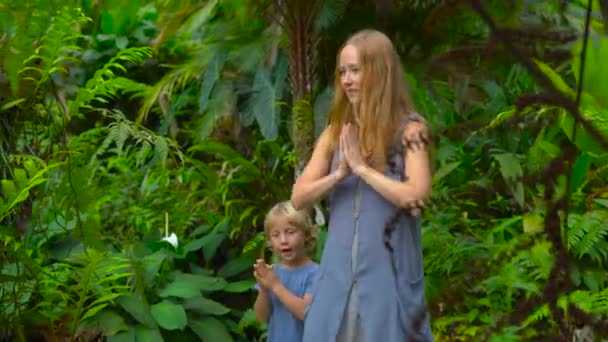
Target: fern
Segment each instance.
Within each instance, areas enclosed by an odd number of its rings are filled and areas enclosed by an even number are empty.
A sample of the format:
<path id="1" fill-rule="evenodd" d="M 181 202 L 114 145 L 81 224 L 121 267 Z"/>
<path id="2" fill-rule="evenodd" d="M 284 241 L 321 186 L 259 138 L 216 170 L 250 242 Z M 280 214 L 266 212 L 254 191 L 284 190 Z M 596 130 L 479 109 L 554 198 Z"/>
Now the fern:
<path id="1" fill-rule="evenodd" d="M 155 103 L 159 101 L 162 97 L 169 96 L 176 90 L 184 88 L 187 84 L 197 78 L 203 71 L 206 64 L 199 58 L 192 58 L 184 64 L 179 65 L 163 76 L 161 80 L 147 91 L 144 101 L 138 116 L 137 122 L 145 121 Z"/>
<path id="2" fill-rule="evenodd" d="M 79 8 L 65 8 L 52 18 L 50 27 L 41 40 L 40 46 L 34 51 L 36 52 L 23 63 L 27 66 L 20 71 L 20 74 L 24 74 L 30 71 L 34 71 L 39 74 L 39 78 L 28 76 L 23 78 L 33 80 L 39 86 L 45 84 L 50 78 L 54 74 L 58 73 L 65 74 L 69 73 L 66 68 L 67 62 L 78 62 L 78 60 L 70 56 L 71 52 L 78 51 L 82 49 L 74 44 L 76 40 L 85 37 L 76 31 L 76 28 L 92 19 L 85 16 Z"/>
<path id="3" fill-rule="evenodd" d="M 606 316 L 608 315 L 608 287 L 599 292 L 585 291 L 580 290 L 576 291 L 569 295 L 568 300 L 575 305 L 581 309 L 589 313 L 601 315 Z"/>
<path id="4" fill-rule="evenodd" d="M 88 249 L 84 253 L 72 255 L 65 263 L 54 264 L 64 272 L 59 277 L 43 279 L 44 284 L 41 303 L 39 303 L 39 311 L 53 322 L 68 313 L 72 318 L 71 335 L 72 341 L 78 327 L 108 305 L 116 298 L 129 293 L 130 288 L 126 283 L 126 279 L 132 275 L 128 270 L 130 266 L 127 260 L 119 257 L 109 256 L 107 252 L 100 252 L 93 249 Z M 56 269 L 53 274 L 58 274 Z"/>
<path id="5" fill-rule="evenodd" d="M 253 251 L 262 250 L 262 252 L 265 246 L 265 233 L 263 232 L 259 232 L 252 238 L 246 242 L 242 250 L 242 253 L 246 255 Z"/>
<path id="6" fill-rule="evenodd" d="M 524 326 L 528 326 L 552 318 L 552 314 L 549 308 L 548 304 L 543 304 L 543 305 L 536 309 L 534 311 L 522 324 Z"/>
<path id="7" fill-rule="evenodd" d="M 101 103 L 107 103 L 109 98 L 117 96 L 118 92 L 131 93 L 135 96 L 142 97 L 148 90 L 149 86 L 121 77 L 117 77 L 115 73 L 122 72 L 127 73 L 126 64 L 138 64 L 148 57 L 152 56 L 152 51 L 149 47 L 135 48 L 136 47 L 122 50 L 100 69 L 96 71 L 92 78 L 87 81 L 84 87 L 80 88 L 75 99 L 71 104 L 70 109 L 72 113 L 78 113 L 79 109 L 93 101 L 97 101 Z"/>
<path id="8" fill-rule="evenodd" d="M 567 238 L 568 242 L 568 247 L 577 257 L 581 258 L 585 255 L 588 255 L 599 262 L 601 264 L 608 261 L 606 257 L 606 253 L 600 249 L 596 250 L 594 247 L 603 241 L 608 234 L 608 211 L 604 210 L 593 210 L 582 215 L 574 214 L 569 214 Z"/>
<path id="9" fill-rule="evenodd" d="M 136 159 L 138 165 L 144 162 L 153 146 L 154 156 L 163 164 L 171 152 L 183 163 L 183 154 L 174 140 L 161 136 L 146 128 L 129 120 L 119 111 L 109 111 L 100 109 L 100 111 L 115 120 L 106 129 L 108 134 L 93 155 L 89 163 L 89 167 L 93 167 L 100 156 L 107 152 L 112 144 L 116 145 L 115 152 L 121 156 L 124 146 L 130 138 L 135 142 L 134 146 L 139 146 L 139 150 L 136 154 Z"/>

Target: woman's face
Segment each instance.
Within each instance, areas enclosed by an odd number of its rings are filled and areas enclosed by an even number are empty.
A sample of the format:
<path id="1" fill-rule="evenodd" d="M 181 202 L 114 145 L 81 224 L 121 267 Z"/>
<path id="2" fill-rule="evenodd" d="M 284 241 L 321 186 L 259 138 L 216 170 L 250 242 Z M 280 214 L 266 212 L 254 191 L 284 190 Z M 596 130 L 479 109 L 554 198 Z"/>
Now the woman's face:
<path id="1" fill-rule="evenodd" d="M 346 45 L 340 53 L 339 60 L 339 72 L 342 88 L 351 104 L 357 104 L 359 100 L 361 75 L 361 68 L 359 56 L 359 53 L 354 45 Z"/>

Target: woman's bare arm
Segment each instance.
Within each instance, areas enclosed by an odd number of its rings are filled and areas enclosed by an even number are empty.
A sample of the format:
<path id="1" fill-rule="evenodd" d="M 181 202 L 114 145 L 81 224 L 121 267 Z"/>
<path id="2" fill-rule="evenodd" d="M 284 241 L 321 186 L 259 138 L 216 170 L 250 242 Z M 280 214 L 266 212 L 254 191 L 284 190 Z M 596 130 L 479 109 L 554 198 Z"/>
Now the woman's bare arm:
<path id="1" fill-rule="evenodd" d="M 426 143 L 409 146 L 406 142 L 411 140 L 413 136 L 424 134 L 426 127 L 424 124 L 416 122 L 409 124 L 404 131 L 404 156 L 406 177 L 404 181 L 400 181 L 392 179 L 363 163 L 359 164 L 353 171 L 386 199 L 395 205 L 404 208 L 410 208 L 419 204 L 427 201 L 431 191 L 431 179 L 430 162 Z"/>
<path id="2" fill-rule="evenodd" d="M 298 210 L 310 207 L 325 196 L 336 184 L 350 173 L 345 162 L 341 161 L 339 167 L 329 175 L 333 153 L 329 133 L 329 129 L 325 129 L 319 138 L 310 160 L 303 171 L 302 175 L 298 177 L 293 187 L 291 199 L 292 205 Z"/>

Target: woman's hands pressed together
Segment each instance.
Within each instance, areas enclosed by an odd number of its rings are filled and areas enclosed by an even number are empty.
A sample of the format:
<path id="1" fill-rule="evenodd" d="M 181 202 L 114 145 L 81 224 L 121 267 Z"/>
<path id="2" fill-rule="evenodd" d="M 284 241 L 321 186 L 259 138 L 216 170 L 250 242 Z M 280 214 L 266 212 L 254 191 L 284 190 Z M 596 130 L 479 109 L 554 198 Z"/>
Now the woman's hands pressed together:
<path id="1" fill-rule="evenodd" d="M 344 160 L 350 170 L 355 174 L 360 175 L 368 166 L 361 153 L 357 129 L 350 123 L 348 123 L 343 126 L 340 136 L 340 165 L 341 167 Z"/>

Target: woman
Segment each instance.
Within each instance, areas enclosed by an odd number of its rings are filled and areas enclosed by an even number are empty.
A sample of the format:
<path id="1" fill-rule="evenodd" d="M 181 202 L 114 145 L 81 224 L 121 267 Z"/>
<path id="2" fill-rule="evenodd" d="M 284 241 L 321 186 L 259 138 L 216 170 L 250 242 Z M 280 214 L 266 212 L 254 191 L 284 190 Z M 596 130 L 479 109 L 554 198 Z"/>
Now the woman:
<path id="1" fill-rule="evenodd" d="M 303 342 L 356 341 L 371 342 L 377 339 L 389 342 L 401 342 L 411 340 L 433 341 L 425 302 L 421 242 L 420 219 L 409 213 L 419 213 L 419 209 L 428 198 L 431 186 L 431 173 L 426 145 L 428 133 L 424 120 L 416 114 L 405 85 L 404 74 L 399 58 L 390 40 L 381 32 L 366 29 L 349 38 L 338 54 L 334 97 L 328 126 L 321 134 L 308 164 L 294 186 L 291 201 L 296 208 L 309 207 L 331 191 L 329 232 L 323 254 L 318 282 L 306 316 Z"/>

